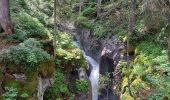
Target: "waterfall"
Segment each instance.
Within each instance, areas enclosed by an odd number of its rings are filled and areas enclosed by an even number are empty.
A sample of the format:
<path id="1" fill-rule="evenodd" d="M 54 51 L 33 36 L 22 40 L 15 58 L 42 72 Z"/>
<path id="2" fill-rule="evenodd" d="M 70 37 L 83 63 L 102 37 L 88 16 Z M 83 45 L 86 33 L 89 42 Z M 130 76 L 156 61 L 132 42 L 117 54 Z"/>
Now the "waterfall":
<path id="1" fill-rule="evenodd" d="M 99 64 L 91 57 L 86 54 L 84 50 L 81 49 L 83 53 L 84 58 L 85 58 L 92 67 L 91 73 L 89 78 L 91 83 L 92 89 L 92 100 L 98 100 L 98 88 L 99 74 Z M 74 43 L 77 47 L 81 48 L 80 43 L 79 41 L 75 41 Z"/>

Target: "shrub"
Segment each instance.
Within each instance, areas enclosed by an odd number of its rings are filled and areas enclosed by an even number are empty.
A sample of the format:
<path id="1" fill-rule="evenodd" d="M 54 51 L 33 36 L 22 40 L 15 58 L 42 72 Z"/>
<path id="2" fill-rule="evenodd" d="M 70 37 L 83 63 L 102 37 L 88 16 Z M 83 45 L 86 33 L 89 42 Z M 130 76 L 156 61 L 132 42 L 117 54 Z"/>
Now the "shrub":
<path id="1" fill-rule="evenodd" d="M 33 38 L 29 38 L 28 40 L 24 41 L 24 43 L 19 44 L 27 47 L 31 47 L 34 48 L 32 47 L 42 48 L 42 45 L 39 40 L 38 42 L 37 40 Z"/>
<path id="2" fill-rule="evenodd" d="M 100 73 L 99 84 L 99 90 L 106 89 L 107 89 L 107 86 L 111 87 L 111 80 L 109 78 L 109 73 L 105 74 L 107 75 L 101 75 Z"/>
<path id="3" fill-rule="evenodd" d="M 7 41 L 10 42 L 22 42 L 27 39 L 28 39 L 26 33 L 21 33 L 23 32 L 19 33 L 16 33 L 9 36 L 8 35 Z"/>
<path id="4" fill-rule="evenodd" d="M 143 41 L 143 42 L 139 44 L 137 48 L 140 49 L 138 50 L 147 55 L 151 55 L 151 57 L 155 57 L 161 54 L 161 53 L 163 49 L 164 48 L 160 45 L 153 42 Z"/>
<path id="5" fill-rule="evenodd" d="M 57 60 L 61 60 L 62 61 L 61 64 L 66 65 L 61 67 L 86 67 L 86 63 L 82 53 L 81 50 L 74 45 L 71 38 L 68 34 L 64 33 L 60 33 L 60 42 L 61 40 L 60 45 L 60 46 L 61 47 L 57 48 Z M 77 64 L 79 63 L 79 65 L 75 65 Z M 70 70 L 72 69 L 70 68 L 69 68 Z"/>
<path id="6" fill-rule="evenodd" d="M 96 13 L 96 11 L 95 7 L 93 8 L 92 6 L 88 6 L 90 7 L 86 7 L 82 12 L 82 15 L 85 16 L 91 17 L 95 17 Z"/>
<path id="7" fill-rule="evenodd" d="M 51 56 L 46 52 L 42 49 L 37 47 L 40 46 L 39 42 L 33 39 L 29 39 L 31 40 L 28 40 L 23 43 L 21 43 L 17 46 L 13 46 L 8 49 L 9 50 L 1 54 L 0 58 L 0 62 L 7 63 L 7 64 L 12 63 L 16 64 L 17 65 L 21 65 L 23 66 L 23 70 L 26 70 L 23 72 L 27 71 L 26 72 L 33 70 L 37 70 L 38 66 L 40 62 L 45 61 L 51 59 Z"/>
<path id="8" fill-rule="evenodd" d="M 88 90 L 88 81 L 86 80 L 76 80 L 75 84 L 76 86 L 77 91 L 80 92 L 86 93 Z"/>
<path id="9" fill-rule="evenodd" d="M 57 70 L 55 74 L 55 78 L 54 85 L 46 91 L 45 96 L 45 97 L 47 100 L 52 99 L 52 100 L 58 98 L 69 98 L 71 95 L 69 91 L 67 83 L 65 81 L 64 74 L 59 70 Z"/>
<path id="10" fill-rule="evenodd" d="M 25 92 L 19 95 L 19 94 L 16 88 L 12 87 L 5 87 L 5 93 L 3 95 L 4 99 L 7 100 L 18 100 L 16 98 L 20 97 L 20 98 L 24 99 L 25 98 L 26 99 L 29 95 L 26 93 Z"/>
<path id="11" fill-rule="evenodd" d="M 3 95 L 5 99 L 6 100 L 16 100 L 16 98 L 18 94 L 17 89 L 16 89 L 12 87 L 5 87 L 6 92 L 3 94 Z"/>
<path id="12" fill-rule="evenodd" d="M 97 24 L 96 26 L 95 24 L 94 31 L 95 35 L 100 38 L 105 38 L 108 34 L 106 28 L 99 24 Z"/>
<path id="13" fill-rule="evenodd" d="M 13 23 L 14 25 L 15 33 L 26 34 L 27 37 L 31 37 L 41 39 L 49 39 L 50 35 L 49 31 L 45 28 L 43 24 L 41 23 L 40 22 L 37 18 L 35 18 L 24 12 L 20 12 L 19 14 L 16 14 L 12 16 Z"/>

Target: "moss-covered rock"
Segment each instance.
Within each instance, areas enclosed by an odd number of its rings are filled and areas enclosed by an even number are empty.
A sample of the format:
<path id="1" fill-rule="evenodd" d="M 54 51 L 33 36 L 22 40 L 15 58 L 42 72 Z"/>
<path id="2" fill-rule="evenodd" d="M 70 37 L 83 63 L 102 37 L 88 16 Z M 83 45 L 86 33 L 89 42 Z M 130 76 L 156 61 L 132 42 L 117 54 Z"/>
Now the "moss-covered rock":
<path id="1" fill-rule="evenodd" d="M 48 60 L 50 61 L 45 61 L 40 64 L 39 74 L 43 77 L 45 78 L 49 77 L 53 77 L 55 72 L 55 65 L 54 60 Z"/>

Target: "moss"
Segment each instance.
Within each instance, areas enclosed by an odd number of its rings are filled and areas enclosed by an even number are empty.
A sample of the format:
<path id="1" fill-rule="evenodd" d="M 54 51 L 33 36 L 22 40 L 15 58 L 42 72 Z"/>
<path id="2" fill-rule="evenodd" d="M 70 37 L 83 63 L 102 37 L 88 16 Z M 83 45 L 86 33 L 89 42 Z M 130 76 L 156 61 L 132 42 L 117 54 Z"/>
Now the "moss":
<path id="1" fill-rule="evenodd" d="M 55 70 L 55 65 L 53 60 L 48 60 L 50 61 L 45 61 L 40 64 L 40 68 L 39 73 L 42 75 L 40 76 L 47 78 L 45 77 L 50 77 L 54 76 Z"/>
<path id="2" fill-rule="evenodd" d="M 28 92 L 31 96 L 36 90 L 38 82 L 37 77 L 38 77 L 38 73 L 36 72 L 32 72 L 34 73 L 29 73 L 29 75 L 27 75 L 28 79 L 27 85 L 26 83 L 23 88 L 24 91 L 28 91 Z"/>
<path id="3" fill-rule="evenodd" d="M 13 80 L 8 80 L 4 82 L 4 86 L 5 85 L 4 87 L 10 87 L 17 88 L 15 89 L 19 90 L 21 89 L 21 85 L 20 82 Z"/>

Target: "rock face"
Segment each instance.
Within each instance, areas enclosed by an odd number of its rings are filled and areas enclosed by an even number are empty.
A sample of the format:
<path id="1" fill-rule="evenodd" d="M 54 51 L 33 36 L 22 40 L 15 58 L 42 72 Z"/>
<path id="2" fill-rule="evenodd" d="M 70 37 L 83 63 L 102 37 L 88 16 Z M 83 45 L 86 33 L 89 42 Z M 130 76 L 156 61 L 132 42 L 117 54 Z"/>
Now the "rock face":
<path id="1" fill-rule="evenodd" d="M 121 73 L 118 73 L 118 66 L 117 66 L 119 62 L 122 58 L 122 52 L 124 49 L 124 43 L 120 42 L 116 36 L 109 37 L 105 39 L 97 39 L 94 35 L 90 30 L 91 29 L 82 28 L 76 27 L 78 28 L 73 27 L 75 25 L 68 24 L 70 25 L 68 26 L 67 24 L 61 24 L 59 28 L 62 32 L 64 29 L 64 31 L 69 33 L 74 36 L 76 40 L 80 41 L 81 45 L 85 52 L 99 63 L 100 70 L 100 74 L 104 75 L 107 73 L 111 74 L 110 75 L 110 80 L 111 78 L 112 82 L 117 80 L 114 79 L 118 77 L 120 78 L 121 77 Z M 118 99 L 114 94 L 113 85 L 112 88 L 104 89 L 102 91 L 101 95 L 99 96 L 99 100 L 103 100 L 105 99 L 110 100 L 114 100 Z M 112 84 L 114 84 L 113 82 Z"/>
<path id="2" fill-rule="evenodd" d="M 117 73 L 118 70 L 117 65 L 122 58 L 121 55 L 122 54 L 121 52 L 124 48 L 124 44 L 120 42 L 116 36 L 113 36 L 109 38 L 102 40 L 96 39 L 92 32 L 88 29 L 78 29 L 76 33 L 77 33 L 76 36 L 74 32 L 76 39 L 80 40 L 82 46 L 85 51 L 86 52 L 99 63 L 100 74 L 105 75 L 107 73 L 111 74 L 110 75 L 110 78 L 112 81 L 113 82 L 114 78 L 119 77 L 121 77 L 121 74 L 117 74 L 116 76 L 113 76 L 113 74 Z M 101 95 L 99 96 L 99 100 L 105 100 L 103 99 L 111 100 L 115 99 L 114 100 L 118 99 L 117 96 L 114 95 L 114 91 L 113 88 L 107 88 L 109 89 L 104 89 L 101 91 Z M 115 84 L 114 83 L 110 83 L 113 84 Z"/>
<path id="3" fill-rule="evenodd" d="M 103 42 L 102 47 L 103 45 L 102 49 L 103 47 L 100 57 L 100 72 L 101 74 L 105 74 L 105 72 L 114 72 L 114 69 L 115 71 L 117 65 L 122 58 L 121 56 L 122 52 L 122 51 L 124 48 L 124 44 L 120 42 L 119 41 L 116 36 L 113 36 L 109 39 L 107 39 Z"/>
<path id="4" fill-rule="evenodd" d="M 47 88 L 53 85 L 54 81 L 52 78 L 48 78 L 44 79 L 40 76 L 38 78 L 38 83 L 37 92 L 38 90 L 37 96 L 37 100 L 43 100 L 44 93 Z"/>
<path id="5" fill-rule="evenodd" d="M 78 41 L 79 39 L 81 44 L 83 48 L 83 49 L 87 54 L 88 55 L 90 56 L 98 62 L 100 58 L 99 57 L 101 50 L 101 43 L 92 33 L 89 29 L 77 29 L 77 30 L 76 34 L 77 33 L 76 37 Z"/>
<path id="6" fill-rule="evenodd" d="M 108 73 L 109 73 L 110 77 L 112 83 L 110 84 L 115 84 L 113 83 L 117 80 L 115 80 L 115 77 L 121 77 L 121 74 L 118 73 L 116 76 L 116 74 L 118 71 L 118 66 L 117 66 L 119 62 L 122 59 L 121 54 L 122 56 L 122 52 L 121 52 L 124 48 L 124 44 L 120 42 L 116 36 L 112 36 L 111 38 L 104 40 L 102 45 L 103 47 L 102 52 L 101 50 L 100 61 L 100 74 L 104 75 Z M 100 92 L 102 92 L 100 96 L 99 95 L 100 100 L 106 99 L 109 100 L 113 100 L 114 98 L 114 100 L 118 99 L 117 96 L 114 95 L 114 91 L 113 88 L 107 88 L 109 89 L 104 89 Z M 111 87 L 113 87 L 112 85 Z"/>

